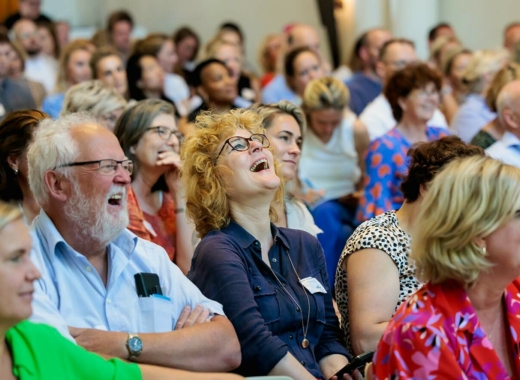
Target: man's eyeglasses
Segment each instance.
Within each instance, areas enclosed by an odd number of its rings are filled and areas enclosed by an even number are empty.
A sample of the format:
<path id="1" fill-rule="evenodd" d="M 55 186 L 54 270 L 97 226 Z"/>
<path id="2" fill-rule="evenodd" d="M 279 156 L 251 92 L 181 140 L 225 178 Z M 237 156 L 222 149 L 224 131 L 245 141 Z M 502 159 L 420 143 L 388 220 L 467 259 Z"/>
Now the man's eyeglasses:
<path id="1" fill-rule="evenodd" d="M 102 160 L 77 162 L 65 164 L 55 167 L 54 170 L 65 167 L 81 166 L 92 165 L 97 165 L 97 169 L 101 174 L 106 175 L 112 175 L 116 173 L 119 163 L 129 176 L 133 173 L 133 160 L 121 160 L 121 161 L 109 159 L 104 159 Z"/>
<path id="2" fill-rule="evenodd" d="M 173 131 L 167 127 L 163 126 L 158 126 L 154 127 L 150 127 L 146 129 L 149 130 L 155 130 L 158 135 L 165 141 L 169 141 L 172 135 L 175 135 L 181 144 L 182 144 L 183 140 L 184 140 L 184 136 L 181 132 L 177 130 Z"/>
<path id="3" fill-rule="evenodd" d="M 229 145 L 233 150 L 240 151 L 245 151 L 249 149 L 250 145 L 250 141 L 254 141 L 262 144 L 262 148 L 267 148 L 271 145 L 268 139 L 264 134 L 254 134 L 247 138 L 239 136 L 233 136 L 227 139 L 224 143 L 221 149 L 215 159 L 216 161 L 226 146 Z"/>

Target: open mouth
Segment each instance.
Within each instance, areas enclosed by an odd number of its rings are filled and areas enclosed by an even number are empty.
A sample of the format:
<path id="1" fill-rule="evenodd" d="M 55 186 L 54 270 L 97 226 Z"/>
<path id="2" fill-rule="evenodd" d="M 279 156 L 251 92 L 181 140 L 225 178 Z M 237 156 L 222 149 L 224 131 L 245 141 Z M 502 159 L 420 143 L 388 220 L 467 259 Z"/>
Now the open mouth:
<path id="1" fill-rule="evenodd" d="M 108 203 L 113 206 L 120 206 L 122 203 L 122 194 L 115 194 L 111 196 L 110 196 L 108 200 Z"/>
<path id="2" fill-rule="evenodd" d="M 258 172 L 269 169 L 269 167 L 268 162 L 266 158 L 262 158 L 254 163 L 251 167 L 250 170 L 252 172 Z"/>

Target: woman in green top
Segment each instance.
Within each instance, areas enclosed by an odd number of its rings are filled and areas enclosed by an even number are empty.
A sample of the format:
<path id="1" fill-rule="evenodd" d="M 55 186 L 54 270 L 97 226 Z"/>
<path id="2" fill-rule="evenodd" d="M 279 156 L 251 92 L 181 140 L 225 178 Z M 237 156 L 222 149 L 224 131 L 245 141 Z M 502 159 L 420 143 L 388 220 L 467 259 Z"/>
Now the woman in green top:
<path id="1" fill-rule="evenodd" d="M 242 379 L 242 377 L 231 374 L 203 374 L 152 366 L 124 362 L 118 359 L 107 360 L 76 345 L 60 335 L 54 328 L 46 325 L 32 323 L 26 320 L 32 313 L 31 304 L 34 290 L 33 282 L 40 277 L 40 273 L 30 260 L 31 238 L 22 218 L 22 213 L 18 207 L 0 202 L 0 379 L 4 380 L 21 379 L 19 380 L 55 379 L 136 380 L 140 379 L 213 380 Z"/>
<path id="2" fill-rule="evenodd" d="M 498 95 L 504 86 L 513 81 L 520 79 L 520 64 L 512 62 L 503 68 L 495 75 L 487 92 L 485 100 L 491 111 L 498 113 L 498 107 L 497 103 Z M 497 114 L 497 117 L 484 126 L 473 138 L 470 143 L 480 147 L 486 149 L 502 138 L 505 132 L 505 127 Z"/>

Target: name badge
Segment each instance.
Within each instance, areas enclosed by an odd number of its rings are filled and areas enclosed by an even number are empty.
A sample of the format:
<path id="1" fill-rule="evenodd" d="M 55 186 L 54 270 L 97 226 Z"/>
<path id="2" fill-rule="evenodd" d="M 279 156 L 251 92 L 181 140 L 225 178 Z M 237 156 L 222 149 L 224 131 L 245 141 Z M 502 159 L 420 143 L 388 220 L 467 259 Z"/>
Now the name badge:
<path id="1" fill-rule="evenodd" d="M 305 287 L 311 294 L 320 293 L 327 293 L 326 289 L 323 286 L 316 278 L 310 277 L 308 277 L 301 280 L 300 281 L 301 285 Z"/>

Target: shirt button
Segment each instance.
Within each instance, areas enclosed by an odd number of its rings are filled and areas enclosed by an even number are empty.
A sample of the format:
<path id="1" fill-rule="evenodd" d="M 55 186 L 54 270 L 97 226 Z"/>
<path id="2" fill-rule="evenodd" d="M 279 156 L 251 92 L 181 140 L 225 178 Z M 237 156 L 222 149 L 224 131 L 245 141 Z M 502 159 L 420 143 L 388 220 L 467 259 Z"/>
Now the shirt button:
<path id="1" fill-rule="evenodd" d="M 255 241 L 254 244 L 255 246 L 259 246 L 260 245 L 259 241 Z"/>
<path id="2" fill-rule="evenodd" d="M 111 304 L 111 299 L 107 299 L 106 303 L 109 304 Z"/>
<path id="3" fill-rule="evenodd" d="M 281 284 L 283 285 L 281 286 L 286 287 L 286 284 L 284 283 Z"/>
<path id="4" fill-rule="evenodd" d="M 255 291 L 260 291 L 261 290 L 261 286 L 255 286 Z"/>
<path id="5" fill-rule="evenodd" d="M 275 259 L 274 257 L 272 260 L 273 263 L 276 263 L 277 261 L 276 257 Z"/>
<path id="6" fill-rule="evenodd" d="M 302 360 L 300 363 L 304 366 L 306 365 L 306 362 Z"/>
<path id="7" fill-rule="evenodd" d="M 87 272 L 91 272 L 92 268 L 89 266 L 87 266 L 86 269 Z"/>
<path id="8" fill-rule="evenodd" d="M 295 339 L 294 338 L 294 337 L 291 333 L 289 336 L 290 341 L 291 340 Z"/>
<path id="9" fill-rule="evenodd" d="M 301 308 L 300 310 L 300 307 L 296 307 L 296 311 L 299 312 L 300 312 Z"/>

